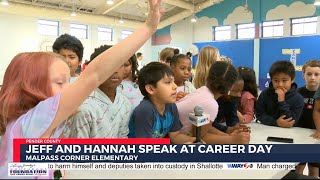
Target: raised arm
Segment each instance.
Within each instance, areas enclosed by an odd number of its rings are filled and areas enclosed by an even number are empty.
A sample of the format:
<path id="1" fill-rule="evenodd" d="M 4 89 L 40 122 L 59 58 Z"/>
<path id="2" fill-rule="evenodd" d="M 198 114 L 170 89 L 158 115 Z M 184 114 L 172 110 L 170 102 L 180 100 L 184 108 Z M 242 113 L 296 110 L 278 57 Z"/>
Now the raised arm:
<path id="1" fill-rule="evenodd" d="M 149 14 L 147 19 L 145 23 L 136 31 L 128 37 L 122 41 L 112 47 L 101 54 L 93 61 L 87 66 L 85 71 L 80 75 L 76 82 L 72 84 L 66 88 L 62 91 L 61 96 L 59 107 L 56 116 L 54 120 L 50 126 L 44 134 L 43 137 L 47 137 L 51 132 L 70 116 L 81 104 L 85 100 L 89 94 L 108 78 L 112 75 L 114 71 L 127 61 L 151 36 L 155 32 L 160 21 L 161 16 L 164 14 L 164 10 L 160 6 L 162 0 L 149 0 L 150 8 Z"/>

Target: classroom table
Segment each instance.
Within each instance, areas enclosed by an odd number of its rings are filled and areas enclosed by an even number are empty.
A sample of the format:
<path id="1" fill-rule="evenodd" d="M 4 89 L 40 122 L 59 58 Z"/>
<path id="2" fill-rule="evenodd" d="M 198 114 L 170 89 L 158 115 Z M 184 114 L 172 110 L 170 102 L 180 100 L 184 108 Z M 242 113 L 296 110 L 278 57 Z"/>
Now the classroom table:
<path id="1" fill-rule="evenodd" d="M 242 170 L 175 170 L 176 171 L 170 170 L 165 171 L 163 170 L 110 170 L 96 171 L 98 170 L 86 171 L 70 170 L 65 172 L 65 178 L 69 179 L 70 178 L 95 179 L 95 178 L 114 179 L 177 179 L 175 178 L 184 179 L 251 179 L 280 179 L 287 174 L 290 170 L 247 170 L 244 169 Z M 320 143 L 320 141 L 316 140 L 309 136 L 315 131 L 313 130 L 295 127 L 291 128 L 283 128 L 268 126 L 257 123 L 252 123 L 248 125 L 251 127 L 251 139 L 250 144 L 275 144 L 278 142 L 271 142 L 267 141 L 267 137 L 271 136 L 293 138 L 295 144 L 316 144 Z"/>
<path id="2" fill-rule="evenodd" d="M 320 143 L 320 141 L 312 138 L 313 137 L 309 137 L 314 131 L 315 130 L 296 127 L 290 128 L 283 128 L 271 126 L 267 126 L 259 123 L 252 123 L 248 125 L 251 127 L 251 137 L 250 144 L 280 144 L 276 142 L 267 141 L 267 137 L 270 136 L 280 137 L 287 138 L 293 138 L 294 140 L 294 144 L 316 144 Z"/>

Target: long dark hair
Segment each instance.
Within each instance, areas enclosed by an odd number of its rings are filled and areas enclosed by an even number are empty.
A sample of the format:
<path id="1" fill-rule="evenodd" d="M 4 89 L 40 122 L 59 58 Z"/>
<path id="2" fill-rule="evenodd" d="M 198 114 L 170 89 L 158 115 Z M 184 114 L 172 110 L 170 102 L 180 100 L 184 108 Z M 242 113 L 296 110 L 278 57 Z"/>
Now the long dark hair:
<path id="1" fill-rule="evenodd" d="M 236 81 L 238 79 L 238 75 L 237 71 L 234 66 L 228 63 L 222 61 L 218 61 L 214 63 L 213 63 L 209 71 L 207 82 L 207 86 L 211 92 L 217 92 L 223 95 L 226 95 L 231 90 L 232 86 Z"/>
<path id="2" fill-rule="evenodd" d="M 249 92 L 256 98 L 258 97 L 258 93 L 255 72 L 254 70 L 248 67 L 245 67 L 242 66 L 238 67 L 238 72 L 240 76 L 242 76 L 243 81 L 244 79 L 244 87 L 243 91 L 247 91 Z"/>
<path id="3" fill-rule="evenodd" d="M 132 80 L 133 82 L 137 82 L 138 74 L 139 73 L 138 66 L 139 66 L 136 55 L 134 53 L 134 55 L 130 57 L 129 61 L 132 66 L 132 72 L 131 70 Z"/>

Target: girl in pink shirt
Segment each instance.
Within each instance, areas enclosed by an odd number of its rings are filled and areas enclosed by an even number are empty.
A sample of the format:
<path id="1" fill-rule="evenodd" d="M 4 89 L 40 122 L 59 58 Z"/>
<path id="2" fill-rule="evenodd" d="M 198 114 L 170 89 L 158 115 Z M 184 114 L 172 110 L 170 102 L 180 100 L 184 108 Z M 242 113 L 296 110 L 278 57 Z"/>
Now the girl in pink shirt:
<path id="1" fill-rule="evenodd" d="M 212 126 L 212 124 L 215 120 L 218 112 L 219 107 L 216 100 L 223 95 L 228 94 L 238 77 L 237 71 L 232 65 L 225 62 L 220 61 L 213 64 L 208 72 L 207 85 L 202 87 L 187 95 L 183 98 L 176 102 L 177 107 L 179 112 L 179 117 L 183 127 L 180 131 L 185 134 L 195 134 L 195 126 L 192 125 L 189 119 L 189 113 L 193 112 L 195 106 L 198 105 L 203 107 L 205 113 L 210 115 L 209 119 L 211 122 L 201 127 L 201 134 L 202 140 L 208 144 L 245 144 L 249 143 L 250 139 L 250 132 L 245 132 L 243 127 L 239 127 L 234 133 L 228 134 L 225 133 Z"/>
<path id="2" fill-rule="evenodd" d="M 239 67 L 238 70 L 239 75 L 243 77 L 244 82 L 244 86 L 243 91 L 241 97 L 240 104 L 238 107 L 238 115 L 240 122 L 241 123 L 246 124 L 251 122 L 254 118 L 254 108 L 258 93 L 256 81 L 255 71 L 252 69 L 248 67 Z"/>

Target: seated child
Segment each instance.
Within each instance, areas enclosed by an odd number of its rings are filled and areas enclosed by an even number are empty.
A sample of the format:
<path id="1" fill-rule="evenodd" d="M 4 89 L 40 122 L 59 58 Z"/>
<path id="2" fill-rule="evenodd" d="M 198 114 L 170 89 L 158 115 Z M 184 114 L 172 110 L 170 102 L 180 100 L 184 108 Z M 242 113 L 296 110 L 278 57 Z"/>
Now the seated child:
<path id="1" fill-rule="evenodd" d="M 128 98 L 132 106 L 132 111 L 134 110 L 136 106 L 138 106 L 141 101 L 143 98 L 143 96 L 140 91 L 137 82 L 138 72 L 138 64 L 137 59 L 135 55 L 133 55 L 124 65 L 124 76 L 120 86 L 118 86 L 118 87 L 122 94 Z"/>
<path id="2" fill-rule="evenodd" d="M 305 80 L 306 84 L 305 86 L 298 89 L 298 91 L 304 98 L 304 106 L 302 114 L 298 123 L 299 128 L 300 127 L 312 129 L 316 129 L 313 117 L 313 114 L 315 98 L 314 97 L 315 93 L 319 87 L 320 79 L 320 61 L 316 60 L 310 60 L 303 65 L 302 69 L 303 77 Z M 318 177 L 319 165 L 318 163 L 308 163 L 309 176 Z M 303 173 L 306 163 L 300 163 L 296 168 L 295 172 L 299 174 L 303 174 Z"/>
<path id="3" fill-rule="evenodd" d="M 183 129 L 181 131 L 186 134 L 193 133 L 195 129 L 189 121 L 189 113 L 193 112 L 194 106 L 199 105 L 203 107 L 205 113 L 210 115 L 210 121 L 214 122 L 218 113 L 218 104 L 216 100 L 223 95 L 226 95 L 231 89 L 238 77 L 238 74 L 236 70 L 232 65 L 225 62 L 215 62 L 210 68 L 206 85 L 201 87 L 193 92 L 187 95 L 176 103 L 178 108 L 180 119 L 183 125 Z M 242 144 L 249 143 L 250 138 L 250 134 L 247 132 L 242 132 L 242 127 L 235 131 L 229 135 L 219 130 L 212 126 L 212 123 L 210 123 L 201 127 L 201 134 L 203 141 L 209 144 Z"/>
<path id="4" fill-rule="evenodd" d="M 140 103 L 133 112 L 132 118 L 134 123 L 135 131 L 135 137 L 140 138 L 162 138 L 168 136 L 171 140 L 171 142 L 176 144 L 187 143 L 191 143 L 195 141 L 195 137 L 190 137 L 180 132 L 182 126 L 180 121 L 178 112 L 177 108 L 175 104 L 176 98 L 176 91 L 177 87 L 174 81 L 173 73 L 171 68 L 167 65 L 162 63 L 156 62 L 152 62 L 142 68 L 139 74 L 138 81 L 140 91 L 144 95 L 144 99 Z"/>
<path id="5" fill-rule="evenodd" d="M 121 84 L 118 88 L 124 96 L 126 96 L 129 100 L 131 104 L 131 109 L 129 125 L 129 132 L 128 137 L 133 137 L 134 135 L 134 124 L 132 118 L 132 113 L 133 111 L 139 104 L 143 99 L 143 96 L 140 91 L 137 82 L 139 70 L 138 69 L 139 66 L 135 55 L 133 55 L 124 65 L 124 78 L 121 83 Z"/>
<path id="6" fill-rule="evenodd" d="M 182 98 L 187 94 L 190 93 L 195 90 L 195 88 L 191 82 L 189 81 L 188 80 L 191 74 L 191 60 L 188 56 L 183 54 L 179 54 L 179 49 L 175 49 L 174 52 L 175 53 L 170 62 L 170 65 L 173 71 L 174 75 L 175 82 L 178 87 L 177 88 L 177 101 Z"/>
<path id="7" fill-rule="evenodd" d="M 297 85 L 294 81 L 295 77 L 295 69 L 292 63 L 288 61 L 277 61 L 273 63 L 269 71 L 272 83 L 270 83 L 268 88 L 262 91 L 257 101 L 256 108 L 256 112 L 257 120 L 266 125 L 277 126 L 281 127 L 288 128 L 292 127 L 297 124 L 302 112 L 304 104 L 304 100 L 302 96 L 298 93 L 297 89 Z"/>
<path id="8" fill-rule="evenodd" d="M 254 119 L 254 109 L 256 101 L 256 99 L 258 96 L 258 90 L 256 80 L 255 71 L 252 69 L 248 67 L 239 67 L 238 70 L 239 75 L 241 76 L 244 82 L 244 87 L 241 96 L 240 104 L 238 107 L 238 118 L 239 116 L 240 123 L 244 124 L 249 123 Z"/>
<path id="9" fill-rule="evenodd" d="M 233 132 L 237 126 L 235 126 L 239 123 L 239 119 L 237 115 L 237 109 L 239 105 L 242 91 L 244 86 L 244 82 L 240 75 L 237 80 L 233 85 L 232 88 L 229 93 L 229 95 L 224 95 L 218 98 L 217 100 L 219 107 L 218 113 L 216 118 L 214 122 L 213 121 L 213 126 L 221 131 L 229 134 Z M 222 124 L 220 124 L 226 122 L 226 126 Z"/>
<path id="10" fill-rule="evenodd" d="M 87 98 L 73 117 L 68 120 L 67 128 L 65 130 L 65 137 L 74 138 L 124 138 L 128 137 L 129 127 L 128 127 L 131 109 L 131 105 L 128 99 L 117 88 L 121 82 L 124 70 L 123 65 L 118 70 L 113 73 L 113 75 L 104 82 Z M 94 53 L 91 55 L 89 64 L 99 55 L 103 52 L 112 46 L 104 45 L 95 49 Z"/>

